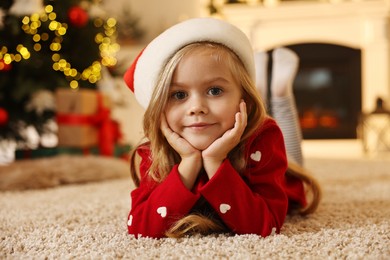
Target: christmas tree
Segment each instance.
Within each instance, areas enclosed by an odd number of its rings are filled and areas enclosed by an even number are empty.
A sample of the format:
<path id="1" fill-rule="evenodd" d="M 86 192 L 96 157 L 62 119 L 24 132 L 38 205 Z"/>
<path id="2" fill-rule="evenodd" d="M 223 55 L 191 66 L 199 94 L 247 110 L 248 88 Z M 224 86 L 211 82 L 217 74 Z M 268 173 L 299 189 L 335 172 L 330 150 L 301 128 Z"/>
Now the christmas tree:
<path id="1" fill-rule="evenodd" d="M 115 55 L 120 46 L 115 43 L 116 31 L 116 20 L 107 16 L 100 6 L 98 0 L 1 0 L 0 5 L 0 140 L 14 140 L 19 144 L 24 142 L 26 128 L 40 135 L 44 132 L 48 122 L 54 118 L 55 112 L 55 104 L 52 93 L 59 87 L 76 89 L 85 88 L 96 88 L 96 84 L 101 78 L 102 68 L 114 66 L 116 62 Z"/>

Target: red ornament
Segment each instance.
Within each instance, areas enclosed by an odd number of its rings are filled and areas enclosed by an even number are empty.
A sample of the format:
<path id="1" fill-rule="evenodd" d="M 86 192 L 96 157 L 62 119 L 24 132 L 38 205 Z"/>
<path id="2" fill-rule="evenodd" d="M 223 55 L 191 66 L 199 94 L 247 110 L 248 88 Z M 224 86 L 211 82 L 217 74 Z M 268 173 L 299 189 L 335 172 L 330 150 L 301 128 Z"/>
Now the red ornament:
<path id="1" fill-rule="evenodd" d="M 72 6 L 68 11 L 68 17 L 71 24 L 72 25 L 76 27 L 84 27 L 87 23 L 89 19 L 88 14 L 84 9 L 78 6 Z"/>
<path id="2" fill-rule="evenodd" d="M 0 71 L 10 71 L 12 69 L 12 65 L 10 64 L 4 63 L 6 62 L 2 59 L 0 59 Z"/>
<path id="3" fill-rule="evenodd" d="M 0 126 L 2 126 L 6 124 L 7 124 L 8 120 L 8 113 L 5 109 L 1 108 L 0 109 Z"/>

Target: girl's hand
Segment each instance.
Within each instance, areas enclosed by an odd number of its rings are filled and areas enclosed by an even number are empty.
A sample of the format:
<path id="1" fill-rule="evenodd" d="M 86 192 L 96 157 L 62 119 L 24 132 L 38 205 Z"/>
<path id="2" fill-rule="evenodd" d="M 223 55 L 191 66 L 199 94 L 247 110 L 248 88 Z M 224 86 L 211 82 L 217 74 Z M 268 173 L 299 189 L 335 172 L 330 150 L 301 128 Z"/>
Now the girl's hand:
<path id="1" fill-rule="evenodd" d="M 210 178 L 213 176 L 228 154 L 240 141 L 243 133 L 247 125 L 247 116 L 246 103 L 243 101 L 241 101 L 240 106 L 240 111 L 236 113 L 235 118 L 235 123 L 233 128 L 225 132 L 222 137 L 215 140 L 207 149 L 202 152 L 203 163 L 205 170 Z"/>
<path id="2" fill-rule="evenodd" d="M 188 189 L 192 189 L 193 186 L 202 166 L 202 161 L 201 152 L 193 147 L 188 141 L 183 138 L 178 134 L 171 129 L 167 122 L 164 114 L 161 119 L 161 124 L 160 128 L 163 134 L 173 149 L 180 155 L 181 159 L 179 166 L 179 173 L 184 184 Z"/>

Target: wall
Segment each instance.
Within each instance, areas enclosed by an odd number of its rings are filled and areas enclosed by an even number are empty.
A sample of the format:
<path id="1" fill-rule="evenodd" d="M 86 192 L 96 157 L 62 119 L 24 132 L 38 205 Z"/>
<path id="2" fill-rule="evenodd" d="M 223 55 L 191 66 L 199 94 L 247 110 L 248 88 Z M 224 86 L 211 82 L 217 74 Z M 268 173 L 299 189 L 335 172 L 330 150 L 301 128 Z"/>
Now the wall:
<path id="1" fill-rule="evenodd" d="M 202 7 L 206 6 L 208 1 L 206 0 L 163 0 L 165 1 L 157 0 L 119 0 L 113 1 L 107 0 L 103 0 L 103 4 L 106 10 L 114 17 L 122 12 L 122 10 L 128 9 L 136 16 L 140 18 L 140 27 L 146 30 L 146 34 L 144 40 L 147 42 L 167 28 L 179 21 L 189 18 L 201 16 L 202 11 Z"/>

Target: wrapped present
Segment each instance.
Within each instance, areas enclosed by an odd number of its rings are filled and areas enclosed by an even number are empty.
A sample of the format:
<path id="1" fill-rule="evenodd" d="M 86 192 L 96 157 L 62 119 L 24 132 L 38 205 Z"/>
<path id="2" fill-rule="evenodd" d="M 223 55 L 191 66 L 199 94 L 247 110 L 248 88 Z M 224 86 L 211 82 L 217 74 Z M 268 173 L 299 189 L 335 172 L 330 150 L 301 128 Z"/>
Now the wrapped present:
<path id="1" fill-rule="evenodd" d="M 98 146 L 102 155 L 112 155 L 114 151 L 114 146 L 117 142 L 120 136 L 118 123 L 114 121 L 110 118 L 110 100 L 100 92 L 95 90 L 85 89 L 80 89 L 76 91 L 69 89 L 64 89 L 60 88 L 56 91 L 57 115 L 59 147 L 64 147 L 87 148 Z"/>
<path id="2" fill-rule="evenodd" d="M 87 148 L 67 147 L 42 148 L 30 150 L 16 150 L 15 155 L 15 159 L 35 159 L 39 158 L 55 156 L 64 154 L 75 155 L 100 155 L 100 148 L 97 146 Z M 114 157 L 121 158 L 127 160 L 129 159 L 130 149 L 131 151 L 131 146 L 127 144 L 115 144 L 112 155 Z"/>

